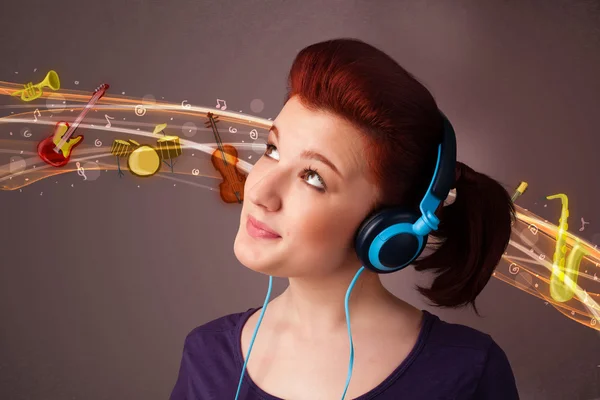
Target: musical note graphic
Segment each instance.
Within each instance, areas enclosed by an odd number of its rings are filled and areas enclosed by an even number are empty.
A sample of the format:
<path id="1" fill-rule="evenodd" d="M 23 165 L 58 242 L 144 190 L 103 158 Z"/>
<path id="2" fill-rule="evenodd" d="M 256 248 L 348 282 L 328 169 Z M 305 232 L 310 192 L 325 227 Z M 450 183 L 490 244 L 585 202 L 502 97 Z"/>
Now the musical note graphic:
<path id="1" fill-rule="evenodd" d="M 227 109 L 226 101 L 225 100 L 217 99 L 217 103 L 216 108 L 219 109 L 223 110 L 223 111 Z M 223 104 L 220 103 L 222 102 Z"/>
<path id="2" fill-rule="evenodd" d="M 509 267 L 509 272 L 514 275 L 518 274 L 518 273 L 520 269 L 518 265 L 514 263 L 511 263 Z"/>
<path id="3" fill-rule="evenodd" d="M 256 140 L 258 137 L 258 133 L 256 129 L 252 129 L 250 132 L 250 138 L 254 140 Z"/>
<path id="4" fill-rule="evenodd" d="M 110 129 L 111 125 L 110 119 L 116 119 L 113 117 L 111 117 L 106 114 L 105 113 L 105 118 L 107 122 L 108 123 L 104 126 Z"/>
<path id="5" fill-rule="evenodd" d="M 78 175 L 82 176 L 85 179 L 83 180 L 87 180 L 87 176 L 85 174 L 85 169 L 82 167 L 81 166 L 80 162 L 76 162 L 77 171 Z"/>
<path id="6" fill-rule="evenodd" d="M 136 105 L 134 109 L 135 114 L 138 116 L 142 116 L 146 114 L 146 108 L 142 105 Z"/>
<path id="7" fill-rule="evenodd" d="M 580 232 L 583 231 L 584 231 L 586 223 L 587 224 L 589 224 L 589 222 L 584 221 L 584 218 L 583 217 L 581 218 L 582 226 L 579 230 Z"/>
<path id="8" fill-rule="evenodd" d="M 38 120 L 36 116 L 36 114 L 41 117 L 41 113 L 40 113 L 39 109 L 36 108 L 33 114 L 35 122 L 39 121 Z"/>
<path id="9" fill-rule="evenodd" d="M 533 235 L 537 235 L 538 231 L 538 229 L 535 225 L 531 224 L 528 227 L 528 228 L 532 233 Z"/>
<path id="10" fill-rule="evenodd" d="M 183 100 L 181 104 L 182 108 L 187 108 L 187 109 L 191 108 L 191 104 L 187 103 L 189 104 L 183 104 L 188 102 L 186 101 L 188 100 Z"/>

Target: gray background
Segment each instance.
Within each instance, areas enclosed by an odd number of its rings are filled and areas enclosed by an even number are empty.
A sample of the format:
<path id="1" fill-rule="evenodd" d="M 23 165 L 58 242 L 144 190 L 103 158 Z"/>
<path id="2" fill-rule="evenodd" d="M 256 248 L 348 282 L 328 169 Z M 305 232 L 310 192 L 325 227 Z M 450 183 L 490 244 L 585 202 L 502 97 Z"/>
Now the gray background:
<path id="1" fill-rule="evenodd" d="M 18 82 L 26 78 L 38 82 L 50 68 L 58 71 L 64 88 L 91 90 L 101 82 L 110 82 L 113 92 L 141 98 L 148 94 L 178 103 L 185 99 L 194 104 L 214 107 L 216 98 L 226 99 L 230 108 L 248 111 L 253 98 L 264 100 L 265 108 L 258 116 L 275 118 L 282 105 L 287 72 L 298 49 L 315 42 L 341 36 L 357 37 L 384 49 L 430 88 L 458 131 L 459 159 L 513 188 L 523 179 L 531 184 L 519 204 L 555 222 L 560 208 L 541 207 L 540 196 L 560 192 L 569 194 L 572 227 L 577 227 L 580 216 L 591 222 L 580 235 L 590 240 L 600 232 L 598 169 L 600 90 L 600 8 L 597 2 L 567 1 L 221 1 L 3 1 L 0 6 L 0 80 Z M 166 399 L 176 379 L 184 337 L 191 329 L 214 318 L 262 304 L 268 278 L 242 268 L 231 251 L 241 207 L 222 203 L 216 192 L 156 179 L 145 180 L 139 189 L 135 180 L 122 181 L 106 175 L 87 185 L 74 173 L 39 182 L 18 191 L 0 193 L 0 399 Z M 478 318 L 469 310 L 430 310 L 449 321 L 463 323 L 491 334 L 509 355 L 523 399 L 590 399 L 600 397 L 600 342 L 598 333 L 566 318 L 540 300 L 493 278 L 478 300 L 484 318 Z M 412 287 L 420 277 L 412 269 L 383 279 L 396 294 L 419 307 L 427 308 Z M 278 279 L 275 293 L 280 293 L 286 282 Z"/>

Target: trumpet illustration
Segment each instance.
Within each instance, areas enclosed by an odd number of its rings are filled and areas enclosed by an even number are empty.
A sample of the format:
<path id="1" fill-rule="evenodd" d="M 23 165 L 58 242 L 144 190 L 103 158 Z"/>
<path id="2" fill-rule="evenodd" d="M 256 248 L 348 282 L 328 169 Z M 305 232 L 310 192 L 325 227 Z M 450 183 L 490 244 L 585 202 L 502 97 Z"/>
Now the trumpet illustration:
<path id="1" fill-rule="evenodd" d="M 24 89 L 19 90 L 12 93 L 11 96 L 20 96 L 22 101 L 31 101 L 40 97 L 43 93 L 42 88 L 47 87 L 55 91 L 60 89 L 60 81 L 58 75 L 54 70 L 50 70 L 47 74 L 43 81 L 35 85 L 31 82 L 24 85 Z"/>

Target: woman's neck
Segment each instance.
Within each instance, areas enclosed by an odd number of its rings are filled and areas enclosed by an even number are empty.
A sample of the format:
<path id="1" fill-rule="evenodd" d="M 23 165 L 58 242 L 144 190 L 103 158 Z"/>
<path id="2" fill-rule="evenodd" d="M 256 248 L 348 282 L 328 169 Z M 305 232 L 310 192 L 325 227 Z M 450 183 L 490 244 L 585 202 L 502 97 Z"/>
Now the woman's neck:
<path id="1" fill-rule="evenodd" d="M 307 338 L 332 334 L 346 334 L 347 328 L 345 310 L 345 299 L 348 288 L 358 269 L 347 269 L 343 271 L 329 275 L 306 278 L 289 278 L 289 286 L 273 303 L 279 311 L 279 322 L 288 328 Z M 353 289 L 349 301 L 352 328 L 373 323 L 373 318 L 377 318 L 393 308 L 397 309 L 400 303 L 406 304 L 398 299 L 383 286 L 378 275 L 367 270 L 362 272 Z"/>

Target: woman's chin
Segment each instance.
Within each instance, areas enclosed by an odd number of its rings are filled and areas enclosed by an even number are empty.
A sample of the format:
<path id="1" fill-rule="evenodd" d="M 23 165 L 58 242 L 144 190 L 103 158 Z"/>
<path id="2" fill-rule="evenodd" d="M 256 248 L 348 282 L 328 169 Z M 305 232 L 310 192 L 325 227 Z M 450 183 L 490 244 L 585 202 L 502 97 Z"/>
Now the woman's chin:
<path id="1" fill-rule="evenodd" d="M 271 275 L 277 269 L 276 265 L 281 263 L 277 263 L 272 250 L 269 250 L 256 245 L 248 235 L 244 232 L 238 232 L 234 242 L 234 253 L 238 261 L 247 268 L 256 272 Z"/>

